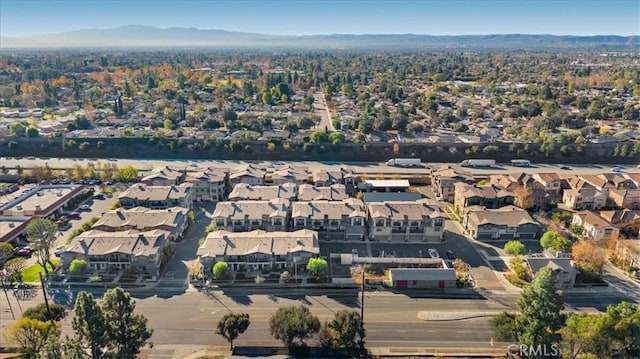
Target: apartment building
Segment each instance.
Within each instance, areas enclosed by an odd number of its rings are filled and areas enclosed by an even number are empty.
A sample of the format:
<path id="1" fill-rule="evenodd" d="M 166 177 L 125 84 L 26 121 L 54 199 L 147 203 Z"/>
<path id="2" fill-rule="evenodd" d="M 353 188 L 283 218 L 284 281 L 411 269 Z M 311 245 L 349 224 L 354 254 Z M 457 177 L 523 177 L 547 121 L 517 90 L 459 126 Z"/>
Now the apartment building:
<path id="1" fill-rule="evenodd" d="M 193 201 L 193 186 L 187 183 L 183 183 L 179 185 L 165 186 L 150 186 L 142 183 L 138 183 L 129 187 L 122 193 L 118 197 L 121 207 L 127 209 L 137 207 L 145 207 L 153 209 L 165 209 L 173 207 L 178 207 L 191 208 Z"/>
<path id="2" fill-rule="evenodd" d="M 185 183 L 190 183 L 193 187 L 193 200 L 196 202 L 216 202 L 223 201 L 227 192 L 228 174 L 228 170 L 219 168 L 205 168 L 192 171 L 188 171 L 186 174 Z"/>
<path id="3" fill-rule="evenodd" d="M 252 201 L 227 201 L 218 203 L 215 210 L 212 215 L 212 220 L 217 230 L 224 230 L 232 232 L 244 232 L 256 230 L 277 231 L 286 231 L 290 210 L 290 200 L 281 198 L 275 198 L 270 200 Z"/>
<path id="4" fill-rule="evenodd" d="M 361 200 L 353 198 L 349 198 L 341 201 L 330 201 L 322 200 L 316 201 L 294 202 L 291 208 L 291 216 L 290 225 L 291 230 L 309 229 L 317 231 L 320 240 L 363 240 L 366 233 L 365 223 L 366 217 L 366 212 L 364 204 Z"/>
<path id="5" fill-rule="evenodd" d="M 273 270 L 278 271 L 295 266 L 305 266 L 309 259 L 319 254 L 318 235 L 313 231 L 304 229 L 292 232 L 267 232 L 260 230 L 256 230 L 249 232 L 231 232 L 220 230 L 209 233 L 204 241 L 197 251 L 197 255 L 206 273 L 210 273 L 213 266 L 216 262 L 225 261 L 231 270 L 248 272 L 252 271 Z"/>
<path id="6" fill-rule="evenodd" d="M 494 185 L 471 185 L 459 182 L 454 185 L 455 193 L 454 206 L 460 213 L 465 207 L 476 206 L 481 206 L 491 210 L 505 206 L 513 205 L 515 200 L 515 196 L 513 192 L 508 191 L 502 187 Z"/>
<path id="7" fill-rule="evenodd" d="M 93 225 L 92 229 L 107 232 L 121 232 L 131 230 L 141 232 L 147 232 L 156 229 L 167 232 L 167 239 L 171 241 L 176 241 L 180 240 L 188 226 L 188 208 L 175 207 L 166 209 L 151 209 L 143 207 L 137 207 L 130 209 L 124 209 L 120 208 L 104 213 L 97 222 Z"/>
<path id="8" fill-rule="evenodd" d="M 370 238 L 375 241 L 390 241 L 395 242 L 422 241 L 441 242 L 444 238 L 444 225 L 446 217 L 435 204 L 427 199 L 421 199 L 414 202 L 396 201 L 376 202 L 367 204 L 368 216 L 368 221 L 370 232 Z"/>
<path id="9" fill-rule="evenodd" d="M 262 185 L 264 186 L 245 184 L 247 183 L 238 183 L 232 190 L 228 197 L 229 201 L 258 200 L 271 200 L 276 198 L 280 198 L 290 200 L 295 200 L 297 193 L 297 185 L 293 183 L 285 183 L 278 185 Z"/>

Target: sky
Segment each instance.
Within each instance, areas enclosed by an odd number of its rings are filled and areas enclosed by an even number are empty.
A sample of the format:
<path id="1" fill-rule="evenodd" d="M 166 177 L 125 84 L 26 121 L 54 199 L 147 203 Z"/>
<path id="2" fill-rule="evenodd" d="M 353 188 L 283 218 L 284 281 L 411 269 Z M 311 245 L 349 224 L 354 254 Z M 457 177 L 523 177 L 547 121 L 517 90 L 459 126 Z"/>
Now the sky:
<path id="1" fill-rule="evenodd" d="M 189 27 L 282 35 L 351 34 L 395 34 L 408 33 L 432 35 L 523 34 L 578 35 L 640 35 L 640 1 L 635 0 L 421 0 L 172 0 L 0 0 L 0 36 L 20 36 L 57 33 L 82 29 L 104 29 L 133 24 L 160 27 Z"/>

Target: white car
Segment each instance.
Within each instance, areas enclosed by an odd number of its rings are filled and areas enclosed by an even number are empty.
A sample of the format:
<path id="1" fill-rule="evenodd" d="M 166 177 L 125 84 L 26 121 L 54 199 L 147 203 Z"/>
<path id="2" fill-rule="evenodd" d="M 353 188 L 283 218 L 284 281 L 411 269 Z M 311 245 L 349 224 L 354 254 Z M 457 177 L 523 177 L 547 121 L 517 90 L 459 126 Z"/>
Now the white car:
<path id="1" fill-rule="evenodd" d="M 440 256 L 438 252 L 435 248 L 430 248 L 429 247 L 428 252 L 431 258 L 440 258 Z"/>
<path id="2" fill-rule="evenodd" d="M 84 204 L 80 206 L 79 209 L 83 211 L 89 211 L 91 208 L 91 206 L 87 204 Z"/>
<path id="3" fill-rule="evenodd" d="M 622 168 L 618 166 L 615 166 L 611 168 L 611 171 L 614 172 L 621 172 L 622 170 Z"/>

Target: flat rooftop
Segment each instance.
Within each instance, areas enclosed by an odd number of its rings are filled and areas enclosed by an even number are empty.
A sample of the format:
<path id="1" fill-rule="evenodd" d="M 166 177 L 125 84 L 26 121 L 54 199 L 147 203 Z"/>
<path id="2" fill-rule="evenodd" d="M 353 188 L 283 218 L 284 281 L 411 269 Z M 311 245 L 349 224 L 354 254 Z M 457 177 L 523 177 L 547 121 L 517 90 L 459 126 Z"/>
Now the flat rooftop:
<path id="1" fill-rule="evenodd" d="M 80 191 L 82 186 L 76 185 L 46 185 L 37 187 L 25 192 L 2 208 L 0 215 L 23 216 L 33 216 L 35 212 L 48 212 L 65 203 L 71 197 Z"/>
<path id="2" fill-rule="evenodd" d="M 0 216 L 0 242 L 7 242 L 12 240 L 22 234 L 26 229 L 26 225 L 30 218 L 28 217 L 14 217 Z"/>

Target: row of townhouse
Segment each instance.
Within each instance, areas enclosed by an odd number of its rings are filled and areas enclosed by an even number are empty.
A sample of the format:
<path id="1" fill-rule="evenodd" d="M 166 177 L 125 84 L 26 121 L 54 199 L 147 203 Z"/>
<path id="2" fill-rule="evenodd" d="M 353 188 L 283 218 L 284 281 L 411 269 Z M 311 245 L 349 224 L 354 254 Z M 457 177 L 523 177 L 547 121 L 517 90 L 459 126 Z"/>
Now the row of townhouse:
<path id="1" fill-rule="evenodd" d="M 251 195 L 248 191 L 257 189 L 253 187 L 270 185 L 275 186 L 281 186 L 282 193 L 274 195 L 265 195 L 262 199 L 281 197 L 285 198 L 285 192 L 290 191 L 294 197 L 300 193 L 305 198 L 313 197 L 312 187 L 318 188 L 331 187 L 335 185 L 343 185 L 346 196 L 354 195 L 359 178 L 352 170 L 343 168 L 335 171 L 318 170 L 311 172 L 305 167 L 282 166 L 278 168 L 262 167 L 251 164 L 247 164 L 230 169 L 226 168 L 194 168 L 176 169 L 168 167 L 159 167 L 152 170 L 142 178 L 141 183 L 148 186 L 174 186 L 191 185 L 191 197 L 194 202 L 208 201 L 213 202 L 223 201 L 230 192 L 239 199 L 260 199 L 259 195 Z M 339 188 L 333 187 L 333 191 L 343 191 Z M 334 194 L 329 193 L 324 195 L 329 196 Z M 317 194 L 315 196 L 322 196 L 323 194 Z M 236 187 L 240 187 L 235 192 Z"/>
<path id="2" fill-rule="evenodd" d="M 361 200 L 354 198 L 347 198 L 339 201 L 317 200 L 292 202 L 288 199 L 276 198 L 266 201 L 245 201 L 219 202 L 211 218 L 217 230 L 224 230 L 232 232 L 243 232 L 256 230 L 279 231 L 310 229 L 317 232 L 321 240 L 364 240 L 366 236 L 375 241 L 442 241 L 444 234 L 444 215 L 435 204 L 425 198 L 413 202 L 397 201 L 374 202 L 366 204 Z"/>
<path id="3" fill-rule="evenodd" d="M 154 172 L 153 179 L 145 176 L 144 181 L 130 186 L 117 197 L 121 207 L 102 214 L 91 230 L 84 232 L 72 240 L 70 244 L 58 250 L 56 254 L 60 257 L 66 269 L 74 259 L 81 259 L 87 262 L 89 270 L 100 272 L 116 272 L 130 269 L 137 273 L 153 279 L 158 277 L 161 263 L 166 261 L 164 248 L 173 242 L 181 241 L 189 223 L 189 214 L 194 198 L 194 184 L 186 182 L 193 173 L 175 171 L 165 168 Z"/>
<path id="4" fill-rule="evenodd" d="M 561 204 L 566 208 L 572 210 L 597 210 L 605 208 L 617 208 L 640 209 L 640 174 L 624 173 L 606 173 L 595 175 L 560 175 L 556 173 L 538 173 L 534 174 L 518 173 L 506 175 L 490 175 L 488 183 L 494 187 L 493 191 L 488 186 L 478 186 L 472 187 L 477 180 L 469 173 L 457 171 L 449 167 L 431 169 L 431 188 L 438 199 L 453 203 L 458 210 L 470 205 L 482 205 L 488 208 L 495 208 L 500 206 L 513 204 L 511 197 L 520 189 L 529 190 L 536 208 L 548 208 L 552 203 Z M 498 188 L 512 193 L 499 192 Z"/>

